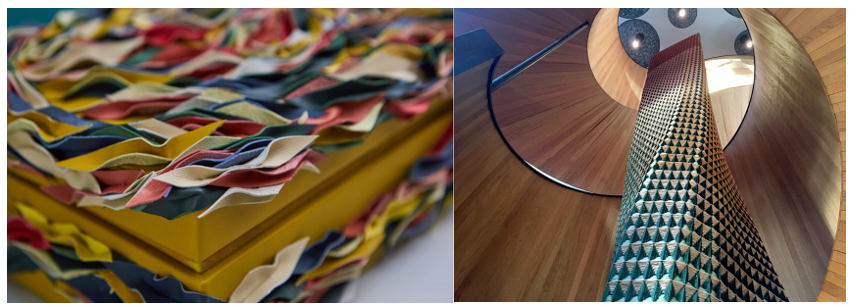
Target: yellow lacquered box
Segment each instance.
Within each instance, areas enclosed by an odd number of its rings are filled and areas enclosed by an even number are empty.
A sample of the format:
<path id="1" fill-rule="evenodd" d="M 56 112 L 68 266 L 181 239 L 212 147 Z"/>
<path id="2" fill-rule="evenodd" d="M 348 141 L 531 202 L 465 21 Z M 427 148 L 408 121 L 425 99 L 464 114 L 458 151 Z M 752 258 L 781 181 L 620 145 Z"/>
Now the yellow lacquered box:
<path id="1" fill-rule="evenodd" d="M 51 183 L 27 173 L 10 169 L 8 179 L 8 202 L 22 201 L 36 208 L 52 221 L 73 223 L 86 233 L 145 268 L 160 275 L 176 277 L 190 290 L 226 300 L 248 271 L 255 267 L 270 263 L 278 250 L 304 236 L 310 236 L 311 241 L 317 240 L 330 229 L 341 229 L 352 219 L 361 213 L 379 195 L 392 189 L 405 178 L 411 165 L 430 149 L 451 123 L 451 99 L 434 102 L 430 110 L 410 120 L 390 120 L 383 123 L 369 135 L 364 144 L 329 154 L 329 159 L 318 164 L 321 174 L 302 172 L 285 185 L 281 193 L 270 203 L 226 207 L 199 219 L 195 213 L 173 220 L 134 210 L 115 210 L 99 207 L 80 208 L 59 203 L 42 192 L 38 186 Z M 60 296 L 44 294 L 46 288 L 38 289 L 34 286 L 48 280 L 35 274 L 14 274 L 14 278 L 47 300 L 57 301 Z M 12 206 L 7 206 L 9 214 L 14 214 Z"/>

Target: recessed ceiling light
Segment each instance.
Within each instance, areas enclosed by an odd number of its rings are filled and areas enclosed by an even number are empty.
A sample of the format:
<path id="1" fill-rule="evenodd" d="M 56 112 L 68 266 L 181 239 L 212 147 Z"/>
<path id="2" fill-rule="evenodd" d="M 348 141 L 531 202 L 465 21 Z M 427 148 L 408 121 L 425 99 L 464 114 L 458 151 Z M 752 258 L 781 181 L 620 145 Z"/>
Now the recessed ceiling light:
<path id="1" fill-rule="evenodd" d="M 678 16 L 682 18 L 684 18 L 686 16 L 686 12 L 685 9 L 679 9 L 678 12 Z"/>

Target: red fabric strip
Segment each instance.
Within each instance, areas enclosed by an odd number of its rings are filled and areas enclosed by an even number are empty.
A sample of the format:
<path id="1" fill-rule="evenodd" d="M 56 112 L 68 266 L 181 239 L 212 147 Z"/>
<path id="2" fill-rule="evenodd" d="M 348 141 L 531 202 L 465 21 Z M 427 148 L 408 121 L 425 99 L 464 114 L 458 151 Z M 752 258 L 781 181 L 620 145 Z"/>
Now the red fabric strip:
<path id="1" fill-rule="evenodd" d="M 140 99 L 118 100 L 95 106 L 78 113 L 87 118 L 105 120 L 125 118 L 130 115 L 148 115 L 161 113 L 172 108 L 193 97 L 193 95 L 180 95 L 176 96 L 169 96 Z"/>
<path id="2" fill-rule="evenodd" d="M 29 223 L 24 219 L 20 217 L 10 217 L 7 221 L 7 239 L 10 241 L 15 241 L 27 243 L 34 248 L 41 250 L 46 250 L 50 248 L 50 244 L 42 232 L 37 228 Z"/>
<path id="3" fill-rule="evenodd" d="M 92 172 L 92 174 L 100 184 L 102 194 L 115 193 L 122 193 L 136 180 L 146 172 L 143 170 L 99 170 Z"/>
<path id="4" fill-rule="evenodd" d="M 299 154 L 277 168 L 269 169 L 253 169 L 239 170 L 225 173 L 220 176 L 208 184 L 214 186 L 251 188 L 274 185 L 289 181 L 295 176 L 298 171 L 300 166 L 310 161 L 305 158 L 309 151 L 308 150 Z"/>
<path id="5" fill-rule="evenodd" d="M 144 31 L 143 35 L 147 44 L 157 46 L 163 46 L 168 45 L 180 40 L 198 41 L 203 39 L 206 32 L 206 30 L 201 28 L 193 28 L 185 26 L 169 24 L 158 24 Z"/>
<path id="6" fill-rule="evenodd" d="M 143 204 L 155 201 L 163 197 L 169 190 L 171 186 L 167 183 L 155 180 L 151 180 L 146 184 L 140 188 L 130 201 L 126 204 L 126 208 L 131 208 Z M 175 169 L 189 164 L 200 159 L 211 158 L 218 159 L 226 157 L 232 154 L 232 151 L 222 150 L 215 151 L 213 150 L 197 150 L 175 161 L 162 170 L 157 173 L 159 175 Z"/>
<path id="7" fill-rule="evenodd" d="M 215 131 L 221 135 L 239 137 L 244 137 L 256 134 L 266 127 L 264 124 L 246 120 L 227 120 Z M 174 118 L 166 121 L 168 123 L 186 130 L 190 130 L 218 121 L 218 119 L 195 116 L 185 116 L 183 117 Z"/>

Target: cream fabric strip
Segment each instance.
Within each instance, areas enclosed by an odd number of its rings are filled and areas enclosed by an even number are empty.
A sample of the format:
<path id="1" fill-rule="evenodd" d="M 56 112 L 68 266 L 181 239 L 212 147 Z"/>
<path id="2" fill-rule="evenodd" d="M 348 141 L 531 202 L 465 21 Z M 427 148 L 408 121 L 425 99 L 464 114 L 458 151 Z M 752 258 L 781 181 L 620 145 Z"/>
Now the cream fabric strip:
<path id="1" fill-rule="evenodd" d="M 328 252 L 327 257 L 330 258 L 341 258 L 347 256 L 357 249 L 363 241 L 363 235 L 359 235 L 341 246 L 335 249 Z"/>
<path id="2" fill-rule="evenodd" d="M 189 187 L 202 186 L 206 185 L 224 173 L 237 170 L 273 167 L 279 166 L 288 161 L 313 142 L 317 137 L 315 134 L 308 136 L 287 136 L 275 139 L 255 158 L 243 164 L 236 165 L 225 168 L 218 168 L 196 165 L 186 166 L 157 176 L 155 179 L 178 187 Z"/>
<path id="3" fill-rule="evenodd" d="M 10 82 L 13 87 L 17 89 L 17 92 L 20 97 L 27 102 L 35 109 L 41 109 L 50 105 L 46 98 L 29 83 L 18 70 L 7 73 L 11 75 Z"/>
<path id="4" fill-rule="evenodd" d="M 193 59 L 173 68 L 170 72 L 172 75 L 181 76 L 192 72 L 207 65 L 215 63 L 230 63 L 237 64 L 242 62 L 243 58 L 228 53 L 212 50 L 198 56 Z"/>
<path id="5" fill-rule="evenodd" d="M 203 149 L 207 149 L 216 148 L 233 142 L 241 138 L 240 137 L 224 136 L 210 135 L 205 137 L 200 141 L 195 144 L 186 150 L 176 158 L 172 160 L 176 160 L 196 150 Z"/>
<path id="6" fill-rule="evenodd" d="M 218 25 L 222 24 L 229 20 L 232 20 L 235 15 L 239 13 L 239 10 L 235 8 L 227 8 L 221 13 L 216 17 L 212 19 L 207 19 L 206 17 L 202 17 L 195 14 L 189 13 L 182 14 L 178 19 L 180 21 L 195 25 L 195 26 L 203 28 L 213 28 Z"/>
<path id="7" fill-rule="evenodd" d="M 108 101 L 128 100 L 135 99 L 141 99 L 167 96 L 184 94 L 181 88 L 174 87 L 167 85 L 154 82 L 143 81 L 138 83 L 132 84 L 116 92 L 106 96 Z"/>
<path id="8" fill-rule="evenodd" d="M 373 53 L 362 61 L 356 66 L 343 72 L 333 75 L 336 77 L 345 80 L 350 80 L 369 75 L 380 76 L 396 79 L 409 82 L 414 82 L 420 80 L 420 73 L 419 67 L 415 61 L 396 55 L 385 52 L 382 50 Z"/>
<path id="9" fill-rule="evenodd" d="M 248 188 L 234 187 L 230 188 L 216 201 L 202 213 L 196 217 L 198 218 L 202 218 L 211 213 L 222 208 L 231 206 L 262 203 L 271 201 L 280 191 L 284 184 L 277 184 L 279 185 L 268 186 L 257 188 Z"/>
<path id="10" fill-rule="evenodd" d="M 219 121 L 182 134 L 159 145 L 153 145 L 138 138 L 129 139 L 83 155 L 61 161 L 56 165 L 83 171 L 92 171 L 108 167 L 127 164 L 136 165 L 154 165 L 169 162 L 187 152 L 209 135 L 224 122 Z"/>
<path id="11" fill-rule="evenodd" d="M 129 125 L 139 130 L 146 131 L 161 137 L 165 139 L 169 139 L 187 132 L 183 129 L 161 121 L 153 118 L 148 119 L 130 123 Z"/>
<path id="12" fill-rule="evenodd" d="M 37 133 L 44 141 L 51 142 L 88 129 L 91 126 L 81 126 L 77 127 L 60 122 L 58 122 L 51 120 L 45 121 L 45 125 L 56 127 L 64 127 L 59 129 L 51 129 L 51 127 L 41 127 L 35 122 L 26 118 L 18 118 L 8 124 L 7 129 L 8 132 L 17 131 L 23 131 L 33 133 Z"/>
<path id="13" fill-rule="evenodd" d="M 267 109 L 259 107 L 248 102 L 238 102 L 227 106 L 216 109 L 217 112 L 245 118 L 255 122 L 258 122 L 267 125 L 283 125 L 292 123 L 292 121 L 283 117 L 276 113 Z"/>
<path id="14" fill-rule="evenodd" d="M 57 166 L 54 157 L 46 149 L 41 146 L 25 131 L 9 131 L 7 144 L 38 168 L 57 177 L 64 179 L 69 185 L 76 189 L 97 194 L 101 193 L 100 186 L 95 178 L 88 172 L 68 169 Z"/>
<path id="15" fill-rule="evenodd" d="M 240 63 L 235 69 L 224 75 L 224 78 L 231 79 L 237 79 L 247 75 L 256 74 L 266 74 L 275 72 L 278 66 L 285 62 L 277 58 L 259 57 L 251 57 Z"/>
<path id="16" fill-rule="evenodd" d="M 244 96 L 228 90 L 215 88 L 208 89 L 198 88 L 190 88 L 187 90 L 198 91 L 199 95 L 174 107 L 165 113 L 168 114 L 173 114 L 188 110 L 195 108 L 200 108 L 205 109 L 224 102 L 243 98 Z"/>
<path id="17" fill-rule="evenodd" d="M 145 41 L 142 37 L 135 37 L 135 38 L 122 41 L 88 44 L 69 44 L 64 51 L 49 61 L 32 65 L 28 67 L 23 71 L 23 75 L 29 80 L 36 81 L 42 81 L 56 77 L 65 71 L 84 61 L 92 61 L 105 66 L 114 66 L 119 64 L 126 54 L 137 48 Z"/>
<path id="18" fill-rule="evenodd" d="M 231 206 L 241 205 L 262 203 L 271 201 L 278 195 L 284 184 L 284 183 L 276 185 L 257 188 L 247 188 L 233 187 L 229 189 L 213 204 L 206 210 L 196 217 L 201 218 L 219 209 Z M 300 166 L 299 170 L 309 170 L 319 174 L 318 168 L 311 163 L 306 163 Z"/>
<path id="19" fill-rule="evenodd" d="M 54 37 L 48 42 L 44 44 L 39 44 L 37 40 L 27 40 L 25 44 L 18 53 L 18 60 L 26 59 L 28 62 L 35 63 L 46 59 L 50 57 L 67 44 L 69 40 L 69 34 L 64 33 Z"/>
<path id="20" fill-rule="evenodd" d="M 166 164 L 176 159 L 172 159 L 147 153 L 134 152 L 117 156 L 106 161 L 93 169 L 91 171 L 123 165 L 131 165 L 148 166 L 162 164 Z M 184 151 L 179 157 L 183 156 L 197 149 L 208 149 L 227 144 L 239 138 L 236 137 L 217 136 L 207 136 Z"/>
<path id="21" fill-rule="evenodd" d="M 276 287 L 288 280 L 292 274 L 296 265 L 310 238 L 304 237 L 279 251 L 276 256 L 273 264 L 260 266 L 250 270 L 229 298 L 229 303 L 255 303 L 260 301 Z"/>
<path id="22" fill-rule="evenodd" d="M 77 207 L 96 206 L 109 208 L 115 210 L 119 210 L 125 208 L 127 204 L 144 184 L 151 180 L 155 172 L 150 172 L 135 180 L 123 193 L 100 196 L 85 196 L 77 203 Z"/>
<path id="23" fill-rule="evenodd" d="M 381 110 L 383 106 L 383 102 L 376 104 L 364 118 L 358 122 L 350 125 L 341 125 L 340 127 L 346 130 L 357 132 L 369 132 L 374 128 Z"/>

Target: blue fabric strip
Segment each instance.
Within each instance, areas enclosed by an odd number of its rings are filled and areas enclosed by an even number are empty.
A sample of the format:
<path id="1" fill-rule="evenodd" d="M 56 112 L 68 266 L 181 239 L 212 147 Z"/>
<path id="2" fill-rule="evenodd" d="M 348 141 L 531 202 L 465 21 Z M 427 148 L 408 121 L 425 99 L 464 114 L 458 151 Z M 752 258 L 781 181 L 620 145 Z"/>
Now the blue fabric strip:
<path id="1" fill-rule="evenodd" d="M 324 237 L 318 241 L 310 245 L 302 254 L 294 270 L 293 274 L 297 275 L 301 275 L 311 271 L 318 267 L 324 260 L 328 252 L 342 245 L 347 240 L 339 231 L 333 230 L 326 233 Z"/>
<path id="2" fill-rule="evenodd" d="M 160 278 L 155 274 L 133 263 L 118 260 L 113 262 L 103 262 L 104 266 L 116 274 L 129 288 L 137 290 L 142 296 L 145 302 L 165 303 L 172 302 L 211 303 L 219 303 L 224 301 L 199 293 L 185 290 L 182 284 L 176 279 L 172 277 L 168 277 Z"/>
<path id="3" fill-rule="evenodd" d="M 263 139 L 250 142 L 242 146 L 232 155 L 222 158 L 212 158 L 200 159 L 190 164 L 192 165 L 198 165 L 219 168 L 223 168 L 244 163 L 256 157 L 265 149 L 272 139 Z"/>

